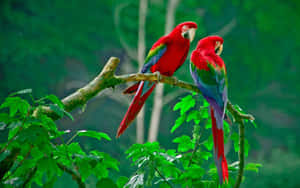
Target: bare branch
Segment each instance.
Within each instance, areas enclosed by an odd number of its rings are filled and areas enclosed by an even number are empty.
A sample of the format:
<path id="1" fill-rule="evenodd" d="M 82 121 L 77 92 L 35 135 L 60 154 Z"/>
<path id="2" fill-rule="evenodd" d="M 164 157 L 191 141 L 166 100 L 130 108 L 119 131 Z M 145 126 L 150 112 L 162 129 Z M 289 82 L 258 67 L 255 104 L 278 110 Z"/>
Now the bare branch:
<path id="1" fill-rule="evenodd" d="M 202 92 L 193 84 L 187 83 L 188 82 L 178 80 L 174 77 L 168 77 L 166 76 L 148 73 L 144 74 L 139 73 L 126 75 L 122 75 L 118 76 L 114 75 L 116 69 L 119 63 L 119 59 L 115 57 L 111 57 L 106 64 L 100 74 L 89 83 L 75 92 L 61 100 L 65 106 L 65 110 L 69 112 L 87 103 L 87 101 L 96 95 L 103 90 L 107 88 L 113 88 L 118 85 L 128 82 L 148 81 L 153 82 L 157 82 L 167 84 L 195 92 L 200 93 Z M 254 116 L 247 114 L 243 114 L 236 110 L 232 104 L 228 102 L 227 108 L 236 120 L 243 119 L 254 120 Z M 44 113 L 51 117 L 55 117 L 57 118 L 54 111 L 46 107 L 41 108 L 38 113 Z"/>

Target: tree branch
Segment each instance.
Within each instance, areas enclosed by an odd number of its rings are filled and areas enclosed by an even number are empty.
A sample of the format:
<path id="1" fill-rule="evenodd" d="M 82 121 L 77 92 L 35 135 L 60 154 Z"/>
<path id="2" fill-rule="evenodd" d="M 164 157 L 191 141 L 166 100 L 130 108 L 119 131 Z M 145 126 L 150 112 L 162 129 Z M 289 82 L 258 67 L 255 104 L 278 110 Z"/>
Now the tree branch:
<path id="1" fill-rule="evenodd" d="M 165 182 L 169 185 L 170 188 L 173 188 L 172 184 L 168 181 L 165 177 L 157 168 L 157 167 L 154 168 L 155 170 L 164 181 Z"/>
<path id="2" fill-rule="evenodd" d="M 236 182 L 234 186 L 234 188 L 239 188 L 242 181 L 243 174 L 244 170 L 244 165 L 245 161 L 244 160 L 245 156 L 244 155 L 244 149 L 245 131 L 244 120 L 246 119 L 250 120 L 254 120 L 254 118 L 252 115 L 248 114 L 243 114 L 236 110 L 233 105 L 229 102 L 228 101 L 227 108 L 235 119 L 233 120 L 239 124 L 239 168 Z"/>
<path id="3" fill-rule="evenodd" d="M 244 144 L 245 134 L 244 125 L 244 121 L 242 118 L 241 121 L 237 122 L 239 123 L 239 169 L 236 182 L 234 186 L 234 188 L 239 188 L 242 180 L 244 169 Z"/>
<path id="4" fill-rule="evenodd" d="M 114 74 L 117 67 L 119 63 L 119 59 L 115 57 L 111 57 L 108 61 L 99 75 L 93 80 L 85 86 L 72 94 L 66 97 L 62 101 L 65 106 L 65 110 L 70 112 L 74 109 L 87 103 L 87 101 L 103 90 L 107 88 L 114 87 L 120 84 L 128 82 L 148 81 L 153 82 L 158 82 L 167 84 L 199 93 L 202 93 L 195 85 L 182 81 L 178 80 L 174 77 L 169 77 L 161 75 L 159 76 L 156 74 L 141 74 L 141 73 L 125 75 L 117 76 Z M 236 183 L 235 188 L 239 187 L 243 175 L 244 163 L 244 119 L 253 120 L 255 118 L 250 114 L 244 114 L 235 109 L 234 105 L 228 100 L 227 109 L 232 115 L 234 119 L 239 125 L 239 135 L 240 133 L 239 142 L 239 159 L 240 161 L 239 166 L 239 170 Z M 38 109 L 35 113 L 37 115 L 40 113 L 44 113 L 54 119 L 60 118 L 48 107 L 43 107 Z"/>
<path id="5" fill-rule="evenodd" d="M 168 77 L 166 76 L 148 73 L 144 74 L 138 73 L 134 74 L 122 75 L 118 76 L 114 75 L 116 69 L 120 61 L 117 57 L 111 57 L 106 64 L 99 75 L 93 80 L 85 86 L 79 89 L 75 92 L 61 100 L 65 106 L 65 110 L 69 112 L 73 110 L 78 107 L 85 105 L 89 99 L 90 99 L 106 88 L 113 88 L 118 85 L 128 82 L 148 81 L 153 82 L 157 82 L 167 84 L 188 90 L 202 94 L 201 91 L 194 85 L 187 82 L 178 80 L 174 77 Z M 236 120 L 243 119 L 254 120 L 253 116 L 249 114 L 243 114 L 236 110 L 229 100 L 226 108 L 232 115 Z M 44 113 L 50 117 L 57 119 L 59 118 L 49 107 L 43 107 L 34 113 Z"/>

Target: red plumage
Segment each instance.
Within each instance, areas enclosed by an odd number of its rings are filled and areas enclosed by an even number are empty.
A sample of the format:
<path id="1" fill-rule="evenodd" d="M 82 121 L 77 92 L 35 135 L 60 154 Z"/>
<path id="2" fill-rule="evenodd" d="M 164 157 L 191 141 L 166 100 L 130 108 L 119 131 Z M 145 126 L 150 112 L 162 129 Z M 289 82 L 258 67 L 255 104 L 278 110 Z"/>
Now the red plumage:
<path id="1" fill-rule="evenodd" d="M 211 107 L 211 112 L 212 126 L 212 130 L 214 145 L 215 154 L 217 158 L 217 159 L 221 159 L 221 169 L 222 173 L 223 181 L 228 180 L 228 172 L 227 161 L 224 152 L 224 137 L 223 130 L 221 129 L 217 129 L 217 125 L 216 120 L 214 113 L 213 107 Z"/>
<path id="2" fill-rule="evenodd" d="M 145 64 L 141 72 L 144 73 L 151 71 L 152 73 L 157 71 L 161 74 L 167 76 L 172 76 L 177 69 L 183 64 L 187 56 L 189 50 L 190 44 L 190 40 L 192 40 L 194 36 L 188 36 L 193 35 L 191 31 L 194 31 L 197 27 L 196 23 L 192 22 L 185 22 L 176 26 L 171 33 L 166 36 L 161 37 L 152 47 L 146 59 Z M 148 81 L 143 81 L 132 86 L 125 90 L 124 93 L 129 94 L 136 93 L 118 129 L 117 136 L 118 137 L 125 131 L 130 124 L 135 118 L 141 109 L 147 99 L 153 90 L 156 84 L 151 85 Z"/>
<path id="3" fill-rule="evenodd" d="M 149 95 L 150 95 L 155 87 L 155 83 L 143 96 L 142 94 L 144 83 L 144 81 L 142 81 L 139 85 L 139 87 L 134 97 L 132 102 L 127 111 L 121 123 L 117 132 L 117 137 L 119 137 L 127 128 L 130 124 L 135 118 L 139 111 L 140 111 Z"/>
<path id="4" fill-rule="evenodd" d="M 214 156 L 219 178 L 220 185 L 221 184 L 228 179 L 228 170 L 227 163 L 224 152 L 224 143 L 223 122 L 225 115 L 226 117 L 225 110 L 227 102 L 227 78 L 225 64 L 220 55 L 222 51 L 223 47 L 223 39 L 218 36 L 209 36 L 204 38 L 199 41 L 196 49 L 192 52 L 191 59 L 191 74 L 196 84 L 201 91 L 205 99 L 209 102 L 211 107 L 212 129 L 214 145 Z"/>

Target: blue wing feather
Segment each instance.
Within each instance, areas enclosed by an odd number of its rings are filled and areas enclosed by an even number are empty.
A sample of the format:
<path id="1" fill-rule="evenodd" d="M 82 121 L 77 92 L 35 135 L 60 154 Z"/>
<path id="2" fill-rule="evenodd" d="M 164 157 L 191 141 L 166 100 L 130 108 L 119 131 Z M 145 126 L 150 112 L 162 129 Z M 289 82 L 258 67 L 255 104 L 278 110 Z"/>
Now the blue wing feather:
<path id="1" fill-rule="evenodd" d="M 155 55 L 154 55 L 150 58 L 146 57 L 148 58 L 145 59 L 149 61 L 145 62 L 144 66 L 142 68 L 141 73 L 145 73 L 150 71 L 150 68 L 158 62 L 158 61 L 163 55 L 166 51 L 168 46 L 164 45 L 158 50 L 157 51 Z M 152 55 L 150 50 L 148 56 Z"/>
<path id="2" fill-rule="evenodd" d="M 213 105 L 216 110 L 221 116 L 223 119 L 224 117 L 227 100 L 227 93 L 226 78 L 224 77 L 215 76 L 215 77 L 210 79 L 215 80 L 216 84 L 208 84 L 203 81 L 199 75 L 198 70 L 198 68 L 191 62 L 190 66 L 190 70 L 192 77 L 194 80 L 197 86 L 201 91 L 206 99 Z"/>

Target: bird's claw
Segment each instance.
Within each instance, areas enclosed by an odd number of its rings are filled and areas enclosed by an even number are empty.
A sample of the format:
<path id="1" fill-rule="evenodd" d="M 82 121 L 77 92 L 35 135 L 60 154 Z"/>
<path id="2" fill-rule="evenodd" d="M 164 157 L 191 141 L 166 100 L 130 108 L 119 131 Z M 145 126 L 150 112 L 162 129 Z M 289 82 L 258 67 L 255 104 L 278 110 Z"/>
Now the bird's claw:
<path id="1" fill-rule="evenodd" d="M 175 86 L 177 83 L 178 85 L 178 80 L 175 76 L 174 78 L 173 76 Z"/>
<path id="2" fill-rule="evenodd" d="M 155 74 L 157 78 L 157 82 L 160 82 L 161 79 L 161 75 L 159 71 L 157 71 L 153 74 Z"/>

